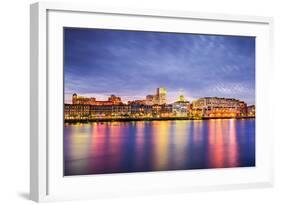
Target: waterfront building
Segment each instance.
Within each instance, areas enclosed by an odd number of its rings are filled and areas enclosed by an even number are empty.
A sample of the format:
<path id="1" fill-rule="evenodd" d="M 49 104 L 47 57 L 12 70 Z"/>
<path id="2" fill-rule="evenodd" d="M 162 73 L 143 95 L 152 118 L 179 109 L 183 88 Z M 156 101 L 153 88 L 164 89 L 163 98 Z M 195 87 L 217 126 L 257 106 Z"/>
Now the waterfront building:
<path id="1" fill-rule="evenodd" d="M 90 115 L 90 105 L 76 104 L 64 104 L 64 118 L 67 119 L 88 119 Z"/>
<path id="2" fill-rule="evenodd" d="M 90 115 L 92 118 L 101 117 L 106 117 L 119 116 L 121 117 L 128 116 L 132 113 L 131 112 L 130 106 L 126 105 L 91 105 L 90 108 Z"/>
<path id="3" fill-rule="evenodd" d="M 239 103 L 240 111 L 240 116 L 247 116 L 247 105 L 244 101 L 240 101 Z"/>
<path id="4" fill-rule="evenodd" d="M 162 109 L 161 105 L 156 104 L 152 106 L 152 116 L 155 117 L 160 117 L 161 107 Z"/>
<path id="5" fill-rule="evenodd" d="M 159 105 L 156 104 L 152 106 L 151 115 L 154 117 L 173 117 L 172 106 L 171 104 L 167 104 Z"/>
<path id="6" fill-rule="evenodd" d="M 91 116 L 92 118 L 99 117 L 108 117 L 112 115 L 112 105 L 91 105 L 90 110 Z"/>
<path id="7" fill-rule="evenodd" d="M 131 106 L 127 105 L 113 105 L 112 108 L 112 115 L 115 116 L 120 116 L 124 117 L 125 116 L 129 116 L 131 113 Z"/>
<path id="8" fill-rule="evenodd" d="M 77 96 L 77 94 L 73 94 L 72 100 L 72 104 L 64 104 L 64 117 L 68 120 L 83 120 L 103 118 L 140 118 L 151 117 L 155 118 L 176 117 L 190 117 L 195 119 L 205 117 L 215 118 L 232 117 L 255 117 L 255 105 L 248 106 L 245 102 L 232 98 L 205 97 L 195 100 L 191 103 L 185 99 L 184 95 L 180 95 L 177 101 L 171 104 L 166 104 L 166 96 L 167 92 L 165 88 L 157 88 L 156 95 L 147 95 L 145 100 L 136 100 L 128 101 L 128 104 L 124 104 L 121 99 L 121 98 L 114 95 L 109 96 L 107 101 L 98 101 L 93 97 L 89 97 Z"/>
<path id="9" fill-rule="evenodd" d="M 173 111 L 173 107 L 172 104 L 163 104 L 162 106 L 161 104 L 160 117 L 174 117 Z"/>
<path id="10" fill-rule="evenodd" d="M 236 99 L 230 98 L 207 97 L 206 97 L 205 98 L 201 98 L 192 102 L 192 112 L 193 116 L 210 117 L 229 117 L 246 116 L 247 114 L 247 109 L 246 111 L 247 106 L 245 102 Z"/>
<path id="11" fill-rule="evenodd" d="M 72 104 L 79 104 L 86 105 L 84 104 L 91 105 L 121 105 L 123 104 L 121 98 L 114 95 L 111 95 L 108 99 L 107 101 L 97 101 L 96 98 L 92 97 L 77 96 L 77 95 L 75 92 L 72 97 Z"/>
<path id="12" fill-rule="evenodd" d="M 119 105 L 123 104 L 120 97 L 114 96 L 116 95 L 111 95 L 108 99 L 108 101 L 112 103 L 112 105 Z"/>
<path id="13" fill-rule="evenodd" d="M 256 109 L 255 110 L 255 105 L 250 105 L 252 106 L 248 106 L 247 109 L 247 113 L 249 117 L 255 117 Z"/>
<path id="14" fill-rule="evenodd" d="M 65 119 L 77 119 L 75 120 L 83 119 L 85 120 L 93 118 L 103 117 L 107 117 L 120 116 L 120 117 L 129 116 L 131 113 L 131 107 L 128 105 L 94 105 L 74 104 L 65 104 L 64 107 L 64 115 Z"/>
<path id="15" fill-rule="evenodd" d="M 187 117 L 189 113 L 190 109 L 190 103 L 189 101 L 185 101 L 184 98 L 179 98 L 180 100 L 173 103 L 172 106 L 172 112 L 173 112 L 175 116 L 180 117 Z"/>
<path id="16" fill-rule="evenodd" d="M 78 96 L 75 92 L 72 97 L 72 104 L 83 104 L 81 105 L 85 104 L 89 104 L 88 105 L 92 104 L 96 102 L 96 98 L 90 97 Z"/>
<path id="17" fill-rule="evenodd" d="M 131 115 L 134 117 L 138 117 L 140 116 L 147 117 L 151 117 L 152 115 L 152 107 L 151 105 L 139 104 L 131 104 L 130 107 L 131 111 Z"/>

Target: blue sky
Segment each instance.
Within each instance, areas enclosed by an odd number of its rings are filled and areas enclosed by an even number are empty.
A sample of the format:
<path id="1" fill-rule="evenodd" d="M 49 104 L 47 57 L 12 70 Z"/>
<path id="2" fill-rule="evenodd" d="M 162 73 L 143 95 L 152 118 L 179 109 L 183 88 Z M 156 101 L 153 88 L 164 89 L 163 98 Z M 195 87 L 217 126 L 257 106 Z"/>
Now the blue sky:
<path id="1" fill-rule="evenodd" d="M 165 87 L 168 92 L 168 101 L 172 102 L 176 100 L 180 94 L 184 94 L 187 100 L 191 100 L 202 97 L 212 96 L 237 98 L 251 104 L 255 103 L 255 37 L 187 34 L 114 30 L 91 29 L 65 28 L 64 33 L 64 64 L 65 102 L 71 102 L 71 95 L 75 93 L 86 96 L 91 96 L 101 100 L 107 99 L 110 94 L 114 94 L 121 97 L 123 101 L 135 99 L 144 99 L 146 95 L 155 93 L 157 87 Z"/>

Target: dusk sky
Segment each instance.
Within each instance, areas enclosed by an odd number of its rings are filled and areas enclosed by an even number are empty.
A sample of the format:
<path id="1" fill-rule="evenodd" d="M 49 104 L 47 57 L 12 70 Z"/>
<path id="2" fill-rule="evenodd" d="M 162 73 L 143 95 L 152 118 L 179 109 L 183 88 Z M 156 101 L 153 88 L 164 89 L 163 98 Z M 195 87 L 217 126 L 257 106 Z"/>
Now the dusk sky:
<path id="1" fill-rule="evenodd" d="M 111 30 L 93 29 L 64 28 L 64 70 L 65 102 L 70 104 L 72 93 L 84 96 L 95 97 L 99 100 L 106 100 L 110 94 L 114 94 L 121 97 L 124 102 L 134 99 L 144 99 L 147 94 L 156 94 L 156 87 L 166 87 L 168 102 L 174 102 L 181 93 L 190 101 L 202 97 L 209 97 L 213 96 L 235 98 L 243 100 L 250 105 L 255 103 L 255 37 L 226 36 L 187 34 Z"/>

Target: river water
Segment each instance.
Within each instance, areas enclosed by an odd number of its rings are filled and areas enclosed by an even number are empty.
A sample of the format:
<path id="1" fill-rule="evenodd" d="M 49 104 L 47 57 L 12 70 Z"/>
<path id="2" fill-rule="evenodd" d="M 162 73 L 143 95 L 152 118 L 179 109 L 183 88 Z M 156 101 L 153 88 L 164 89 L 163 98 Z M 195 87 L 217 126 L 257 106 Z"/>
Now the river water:
<path id="1" fill-rule="evenodd" d="M 195 120 L 161 121 L 113 122 L 95 123 L 90 123 L 64 124 L 64 176 L 77 175 L 94 174 L 117 173 L 139 172 L 154 171 L 180 170 L 218 168 L 241 167 L 255 166 L 255 119 L 216 119 L 212 120 Z"/>

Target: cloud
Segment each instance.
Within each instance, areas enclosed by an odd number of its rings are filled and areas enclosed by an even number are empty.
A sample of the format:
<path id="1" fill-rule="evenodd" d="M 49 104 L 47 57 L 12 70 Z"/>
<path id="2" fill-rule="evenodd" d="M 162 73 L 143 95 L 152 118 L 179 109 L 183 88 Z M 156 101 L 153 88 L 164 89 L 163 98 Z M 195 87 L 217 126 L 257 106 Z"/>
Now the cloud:
<path id="1" fill-rule="evenodd" d="M 122 96 L 127 99 L 141 97 L 155 91 L 157 87 L 167 87 L 171 99 L 177 98 L 175 96 L 179 89 L 184 89 L 190 98 L 194 98 L 215 95 L 231 95 L 236 96 L 242 99 L 247 99 L 250 103 L 254 103 L 255 99 L 254 95 L 255 91 L 255 39 L 251 37 L 204 35 L 163 33 L 146 32 L 119 31 L 88 29 L 66 29 L 65 34 L 65 64 L 64 68 L 65 76 L 65 93 L 75 92 L 83 94 L 86 93 L 101 96 L 108 93 L 112 93 Z"/>

